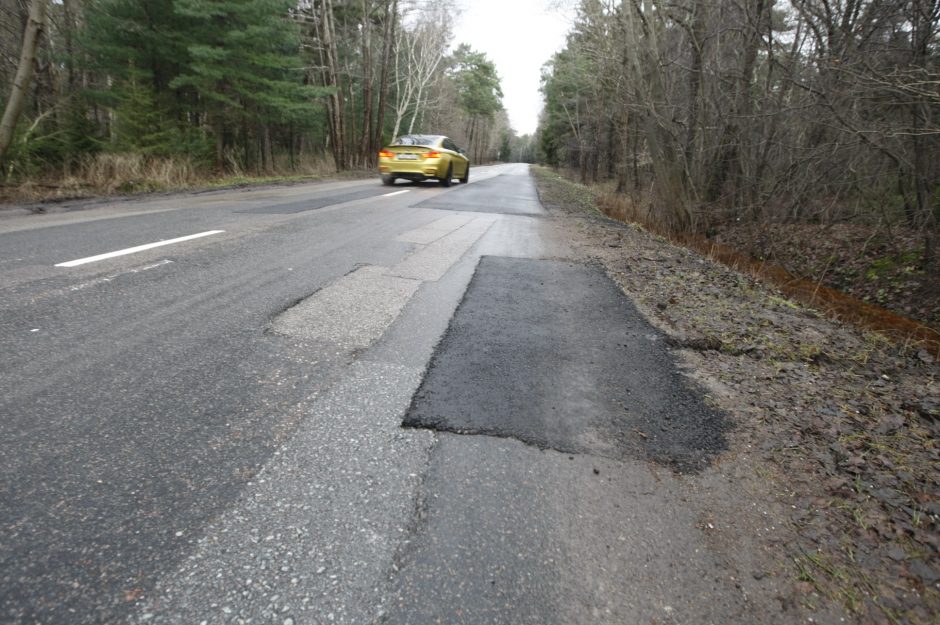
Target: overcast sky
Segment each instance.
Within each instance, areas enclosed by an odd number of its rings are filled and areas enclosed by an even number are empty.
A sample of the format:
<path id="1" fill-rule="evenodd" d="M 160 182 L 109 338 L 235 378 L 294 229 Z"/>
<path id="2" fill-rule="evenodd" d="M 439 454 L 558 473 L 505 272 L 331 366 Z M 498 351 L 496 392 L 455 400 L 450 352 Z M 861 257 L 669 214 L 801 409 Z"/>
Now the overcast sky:
<path id="1" fill-rule="evenodd" d="M 530 134 L 535 131 L 542 102 L 539 90 L 542 65 L 557 51 L 563 47 L 573 14 L 568 0 L 459 0 L 460 13 L 456 20 L 454 31 L 454 46 L 467 42 L 476 51 L 484 52 L 496 65 L 504 94 L 503 101 L 516 134 Z"/>

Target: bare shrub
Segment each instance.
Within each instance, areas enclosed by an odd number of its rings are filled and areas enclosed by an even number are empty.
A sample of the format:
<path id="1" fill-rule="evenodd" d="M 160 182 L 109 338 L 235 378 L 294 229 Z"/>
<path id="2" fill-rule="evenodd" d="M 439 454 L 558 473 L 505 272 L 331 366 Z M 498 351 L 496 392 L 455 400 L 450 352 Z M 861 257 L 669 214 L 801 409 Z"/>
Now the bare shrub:
<path id="1" fill-rule="evenodd" d="M 604 193 L 598 197 L 598 205 L 604 213 L 613 219 L 629 223 L 638 223 L 650 227 L 649 212 L 649 203 L 641 200 L 637 200 L 628 195 L 612 193 Z"/>
<path id="2" fill-rule="evenodd" d="M 183 157 L 151 157 L 130 153 L 105 153 L 86 158 L 81 165 L 79 172 L 79 185 L 87 187 L 95 193 L 108 194 L 185 187 L 197 180 L 196 169 L 190 159 Z"/>
<path id="3" fill-rule="evenodd" d="M 131 153 L 103 153 L 86 157 L 69 172 L 48 172 L 44 180 L 28 179 L 17 185 L 0 186 L 0 202 L 23 203 L 94 196 L 184 189 L 204 184 L 225 184 L 237 181 L 246 182 L 261 176 L 261 180 L 284 176 L 320 178 L 336 175 L 336 167 L 330 154 L 298 154 L 278 153 L 273 156 L 273 170 L 265 173 L 244 171 L 234 154 L 228 154 L 226 160 L 231 168 L 224 174 L 212 173 L 187 156 L 155 157 Z"/>
<path id="4" fill-rule="evenodd" d="M 332 154 L 313 154 L 309 153 L 292 155 L 285 153 L 281 153 L 274 156 L 274 166 L 276 172 L 288 174 L 320 177 L 334 174 L 336 169 Z"/>

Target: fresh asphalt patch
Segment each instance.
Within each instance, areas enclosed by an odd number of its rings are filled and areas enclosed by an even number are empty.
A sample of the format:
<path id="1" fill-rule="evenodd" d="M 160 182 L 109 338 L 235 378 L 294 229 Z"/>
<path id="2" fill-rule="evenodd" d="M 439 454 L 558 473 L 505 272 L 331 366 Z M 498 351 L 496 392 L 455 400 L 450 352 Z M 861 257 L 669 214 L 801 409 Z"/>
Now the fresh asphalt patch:
<path id="1" fill-rule="evenodd" d="M 599 267 L 562 261 L 483 257 L 404 419 L 403 425 L 449 432 L 513 438 L 540 448 L 619 459 L 647 458 L 686 472 L 698 470 L 725 448 L 726 418 L 703 402 L 703 392 L 680 373 L 662 335 L 650 325 Z"/>
<path id="2" fill-rule="evenodd" d="M 544 216 L 546 212 L 539 202 L 537 190 L 529 177 L 498 175 L 434 197 L 417 204 L 418 207 L 445 210 L 536 216 Z"/>
<path id="3" fill-rule="evenodd" d="M 388 193 L 388 189 L 383 187 L 368 188 L 350 192 L 344 192 L 326 196 L 307 199 L 300 201 L 261 206 L 245 210 L 234 212 L 249 214 L 293 214 L 357 200 L 375 197 Z"/>

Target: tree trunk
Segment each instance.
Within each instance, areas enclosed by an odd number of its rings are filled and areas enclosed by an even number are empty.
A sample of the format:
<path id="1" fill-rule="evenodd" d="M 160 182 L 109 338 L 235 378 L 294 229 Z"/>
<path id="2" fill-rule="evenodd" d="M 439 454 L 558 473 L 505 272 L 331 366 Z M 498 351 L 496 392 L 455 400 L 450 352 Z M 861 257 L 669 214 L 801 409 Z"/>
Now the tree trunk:
<path id="1" fill-rule="evenodd" d="M 15 128 L 27 98 L 27 94 L 34 69 L 38 44 L 45 22 L 45 16 L 47 5 L 47 0 L 31 0 L 28 20 L 24 32 L 21 53 L 7 105 L 0 123 L 0 162 L 2 162 L 12 141 Z"/>
<path id="2" fill-rule="evenodd" d="M 682 164 L 682 146 L 671 133 L 669 112 L 660 103 L 667 102 L 666 75 L 659 57 L 662 49 L 658 40 L 660 35 L 666 32 L 665 25 L 650 1 L 641 3 L 635 2 L 630 10 L 623 11 L 625 40 L 621 52 L 629 59 L 630 79 L 637 91 L 637 101 L 650 103 L 643 119 L 645 140 L 654 182 L 652 198 L 658 213 L 657 219 L 663 227 L 676 232 L 689 232 L 693 227 L 689 183 L 686 169 Z"/>
<path id="3" fill-rule="evenodd" d="M 373 132 L 374 77 L 372 55 L 372 22 L 371 15 L 373 7 L 372 0 L 363 0 L 361 5 L 363 13 L 361 28 L 362 29 L 361 44 L 362 58 L 361 62 L 362 70 L 362 96 L 363 100 L 362 117 L 362 125 L 356 161 L 358 166 L 363 167 L 368 164 Z"/>
<path id="4" fill-rule="evenodd" d="M 252 149 L 248 125 L 248 117 L 243 114 L 241 122 L 241 138 L 243 150 L 243 167 L 246 172 L 251 172 L 253 166 L 254 160 L 252 157 Z"/>
<path id="5" fill-rule="evenodd" d="M 270 174 L 275 172 L 275 167 L 273 155 L 273 150 L 270 126 L 266 123 L 261 126 L 261 142 L 262 160 L 263 168 L 266 174 Z"/>
<path id="6" fill-rule="evenodd" d="M 629 129 L 631 120 L 628 105 L 622 104 L 620 112 L 619 129 L 620 153 L 619 157 L 620 162 L 617 168 L 617 181 L 616 194 L 624 194 L 627 190 L 627 164 L 630 160 L 630 156 L 629 143 L 630 145 Z"/>
<path id="7" fill-rule="evenodd" d="M 926 133 L 925 129 L 931 127 L 931 108 L 922 95 L 914 98 L 911 107 L 913 132 L 911 136 L 913 156 L 913 170 L 912 175 L 914 187 L 916 207 L 915 223 L 909 225 L 920 228 L 924 236 L 923 267 L 928 268 L 936 261 L 933 235 L 937 226 L 933 203 L 930 197 L 930 168 Z M 934 13 L 931 6 L 923 6 L 923 2 L 915 2 L 913 27 L 912 66 L 927 73 L 930 44 L 934 23 L 930 18 Z"/>
<path id="8" fill-rule="evenodd" d="M 289 133 L 289 153 L 288 151 L 289 159 L 289 166 L 291 171 L 294 172 L 296 170 L 295 161 L 295 152 L 296 142 L 294 130 L 294 124 L 292 120 L 289 124 L 288 135 Z"/>
<path id="9" fill-rule="evenodd" d="M 687 131 L 684 153 L 686 169 L 691 180 L 698 180 L 693 173 L 699 171 L 695 161 L 697 134 L 699 127 L 701 89 L 703 66 L 703 48 L 706 28 L 705 15 L 705 7 L 697 3 L 692 4 L 693 15 L 691 24 L 688 31 L 691 57 L 691 63 L 688 86 L 689 92 L 688 96 Z"/>
<path id="10" fill-rule="evenodd" d="M 473 162 L 479 162 L 478 156 L 476 153 L 474 142 L 474 134 L 476 118 L 472 116 L 469 121 L 467 130 L 469 147 L 471 154 Z"/>
<path id="11" fill-rule="evenodd" d="M 422 106 L 423 93 L 424 89 L 424 84 L 419 85 L 415 101 L 414 110 L 408 128 L 408 134 L 413 134 L 415 124 Z"/>
<path id="12" fill-rule="evenodd" d="M 75 87 L 76 81 L 74 56 L 75 58 L 74 34 L 77 30 L 77 22 L 74 5 L 75 0 L 63 0 L 63 8 L 65 24 L 65 28 L 66 66 L 66 78 L 69 96 L 73 95 L 76 91 Z"/>
<path id="13" fill-rule="evenodd" d="M 742 154 L 742 124 L 749 123 L 749 118 L 753 110 L 753 99 L 750 92 L 758 50 L 761 38 L 760 27 L 769 16 L 768 0 L 750 0 L 751 4 L 745 4 L 747 13 L 750 18 L 745 37 L 744 59 L 733 98 L 730 119 L 725 122 L 718 155 L 714 160 L 715 165 L 707 194 L 707 199 L 716 200 L 723 195 L 729 178 L 733 179 L 733 193 L 740 195 L 742 191 L 745 155 Z"/>
<path id="14" fill-rule="evenodd" d="M 224 155 L 225 157 L 225 126 L 220 116 L 215 119 L 213 124 L 215 127 L 214 131 L 215 139 L 215 167 L 218 172 L 224 172 L 225 168 Z"/>
<path id="15" fill-rule="evenodd" d="M 335 35 L 333 27 L 333 10 L 331 0 L 323 0 L 321 12 L 321 29 L 320 38 L 322 42 L 322 62 L 325 86 L 334 89 L 327 100 L 330 146 L 333 154 L 336 170 L 342 171 L 348 168 L 347 154 L 345 149 L 344 94 L 338 80 L 338 68 Z"/>
<path id="16" fill-rule="evenodd" d="M 388 87 L 389 68 L 391 63 L 392 43 L 395 37 L 397 14 L 397 0 L 386 1 L 384 42 L 383 40 L 383 54 L 382 69 L 380 81 L 377 119 L 372 140 L 370 154 L 370 167 L 373 163 L 371 159 L 375 158 L 376 152 L 381 148 L 383 135 L 386 110 L 386 102 Z"/>

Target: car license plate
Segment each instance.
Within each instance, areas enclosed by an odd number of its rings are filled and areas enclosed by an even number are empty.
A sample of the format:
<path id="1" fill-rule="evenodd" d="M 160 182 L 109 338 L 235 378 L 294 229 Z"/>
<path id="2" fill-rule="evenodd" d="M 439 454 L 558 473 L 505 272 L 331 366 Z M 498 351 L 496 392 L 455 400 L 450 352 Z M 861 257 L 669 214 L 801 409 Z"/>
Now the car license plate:
<path id="1" fill-rule="evenodd" d="M 413 154 L 399 154 L 397 157 L 398 160 L 417 160 L 417 155 Z"/>

